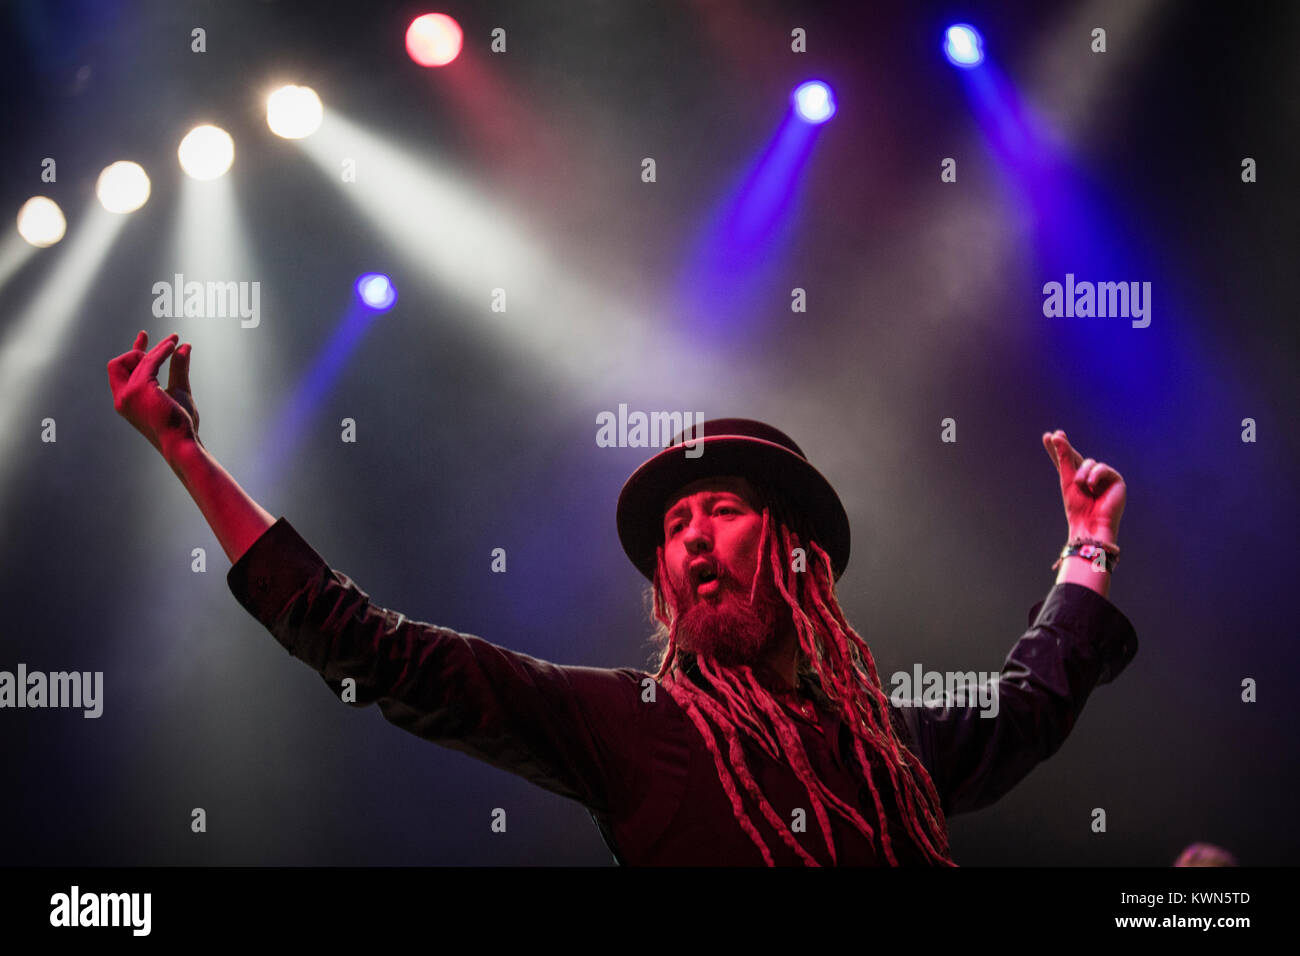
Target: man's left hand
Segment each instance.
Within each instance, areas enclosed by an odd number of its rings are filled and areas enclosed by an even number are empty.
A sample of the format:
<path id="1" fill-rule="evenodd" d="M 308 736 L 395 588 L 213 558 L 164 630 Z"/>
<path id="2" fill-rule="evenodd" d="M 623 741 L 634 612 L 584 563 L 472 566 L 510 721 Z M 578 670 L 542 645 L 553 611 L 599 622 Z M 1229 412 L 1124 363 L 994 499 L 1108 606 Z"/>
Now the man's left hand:
<path id="1" fill-rule="evenodd" d="M 1107 464 L 1084 458 L 1070 445 L 1064 432 L 1058 430 L 1042 435 L 1042 441 L 1058 472 L 1070 536 L 1091 537 L 1107 543 L 1116 544 L 1119 524 L 1126 503 L 1126 485 L 1118 472 Z"/>

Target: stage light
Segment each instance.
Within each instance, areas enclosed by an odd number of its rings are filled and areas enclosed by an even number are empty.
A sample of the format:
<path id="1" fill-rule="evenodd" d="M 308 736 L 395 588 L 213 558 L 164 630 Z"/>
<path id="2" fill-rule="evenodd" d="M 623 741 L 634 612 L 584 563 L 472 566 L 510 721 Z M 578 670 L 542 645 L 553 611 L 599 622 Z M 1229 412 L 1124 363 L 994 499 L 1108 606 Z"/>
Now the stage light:
<path id="1" fill-rule="evenodd" d="M 982 37 L 974 27 L 964 23 L 950 26 L 945 33 L 944 52 L 950 62 L 959 67 L 969 69 L 979 65 L 984 58 Z"/>
<path id="2" fill-rule="evenodd" d="M 219 177 L 229 170 L 234 158 L 233 140 L 223 129 L 209 125 L 201 125 L 190 131 L 183 139 L 178 149 L 178 157 L 183 170 L 194 179 L 211 180 Z"/>
<path id="3" fill-rule="evenodd" d="M 810 124 L 820 124 L 826 122 L 834 115 L 836 108 L 834 97 L 829 87 L 821 81 L 810 81 L 800 85 L 794 92 L 793 99 L 796 111 L 801 118 Z"/>
<path id="4" fill-rule="evenodd" d="M 32 246 L 44 248 L 54 245 L 62 239 L 66 230 L 66 220 L 59 206 L 53 200 L 39 195 L 30 199 L 21 207 L 17 217 L 17 228 L 21 237 Z"/>
<path id="5" fill-rule="evenodd" d="M 445 65 L 453 61 L 461 50 L 463 37 L 462 30 L 456 21 L 447 15 L 434 13 L 421 16 L 412 21 L 408 28 L 405 39 L 407 52 L 416 63 L 428 67 Z"/>
<path id="6" fill-rule="evenodd" d="M 96 194 L 101 204 L 107 211 L 122 214 L 133 212 L 143 206 L 150 196 L 151 189 L 149 177 L 141 166 L 133 162 L 119 161 L 108 166 L 101 173 L 97 182 Z"/>
<path id="7" fill-rule="evenodd" d="M 397 296 L 396 290 L 391 281 L 386 275 L 372 273 L 363 275 L 357 280 L 356 287 L 357 292 L 363 303 L 370 308 L 377 311 L 387 311 L 395 303 Z"/>
<path id="8" fill-rule="evenodd" d="M 289 139 L 301 139 L 315 132 L 321 124 L 323 111 L 321 100 L 310 87 L 289 85 L 276 90 L 267 99 L 267 124 L 276 135 Z"/>

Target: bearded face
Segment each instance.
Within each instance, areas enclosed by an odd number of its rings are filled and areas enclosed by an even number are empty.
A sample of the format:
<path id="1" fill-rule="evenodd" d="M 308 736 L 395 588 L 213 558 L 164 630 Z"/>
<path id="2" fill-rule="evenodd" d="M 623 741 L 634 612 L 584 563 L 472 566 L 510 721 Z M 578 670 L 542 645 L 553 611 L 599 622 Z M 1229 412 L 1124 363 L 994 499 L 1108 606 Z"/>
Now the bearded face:
<path id="1" fill-rule="evenodd" d="M 710 599 L 686 604 L 687 610 L 681 615 L 678 632 L 678 644 L 684 651 L 713 659 L 725 666 L 754 665 L 766 650 L 779 624 L 779 607 L 775 602 L 761 598 L 771 597 L 774 589 L 769 581 L 765 589 L 761 581 L 752 606 L 749 602 L 749 586 L 733 586 L 729 578 L 721 591 Z"/>
<path id="2" fill-rule="evenodd" d="M 753 665 L 769 650 L 781 624 L 785 606 L 769 575 L 761 575 L 755 588 L 755 575 L 761 566 L 758 549 L 762 534 L 762 515 L 754 488 L 742 478 L 709 478 L 685 487 L 665 513 L 665 563 L 678 620 L 678 645 L 684 651 L 711 658 L 724 666 Z"/>

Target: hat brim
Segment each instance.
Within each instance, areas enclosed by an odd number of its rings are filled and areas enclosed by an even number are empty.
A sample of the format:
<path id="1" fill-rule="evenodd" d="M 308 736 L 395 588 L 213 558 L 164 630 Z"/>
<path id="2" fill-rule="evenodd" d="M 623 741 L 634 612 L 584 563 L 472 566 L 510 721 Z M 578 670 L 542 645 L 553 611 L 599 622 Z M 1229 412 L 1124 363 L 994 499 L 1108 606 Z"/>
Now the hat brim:
<path id="1" fill-rule="evenodd" d="M 656 552 L 663 539 L 663 516 L 672 496 L 688 484 L 706 478 L 734 475 L 764 482 L 808 519 L 815 539 L 830 557 L 834 578 L 838 580 L 846 568 L 850 550 L 849 519 L 838 496 L 826 478 L 803 458 L 781 445 L 749 436 L 704 436 L 691 450 L 681 445 L 666 448 L 639 467 L 628 479 L 620 494 L 617 509 L 617 526 L 621 543 L 630 560 L 646 578 L 653 581 L 657 563 Z"/>

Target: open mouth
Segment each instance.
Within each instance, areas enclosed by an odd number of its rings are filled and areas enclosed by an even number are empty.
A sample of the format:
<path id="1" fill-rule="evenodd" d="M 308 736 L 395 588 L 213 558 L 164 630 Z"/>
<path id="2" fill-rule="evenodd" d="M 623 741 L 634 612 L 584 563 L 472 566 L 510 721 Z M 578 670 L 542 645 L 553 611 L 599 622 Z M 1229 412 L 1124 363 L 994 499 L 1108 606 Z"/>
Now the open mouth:
<path id="1" fill-rule="evenodd" d="M 717 592 L 721 586 L 721 582 L 715 570 L 711 568 L 704 568 L 695 573 L 696 589 L 698 594 L 703 595 L 709 595 Z"/>

